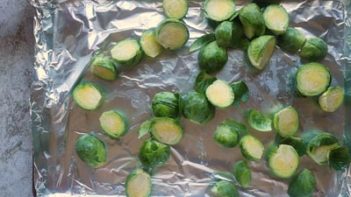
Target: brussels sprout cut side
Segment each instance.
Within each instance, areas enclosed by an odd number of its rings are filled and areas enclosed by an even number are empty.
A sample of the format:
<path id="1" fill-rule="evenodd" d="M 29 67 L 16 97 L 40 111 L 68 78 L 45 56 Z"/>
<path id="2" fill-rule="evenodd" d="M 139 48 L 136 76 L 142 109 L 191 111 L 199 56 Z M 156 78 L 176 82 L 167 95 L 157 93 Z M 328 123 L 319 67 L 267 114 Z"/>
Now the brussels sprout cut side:
<path id="1" fill-rule="evenodd" d="M 200 93 L 205 94 L 208 87 L 209 86 L 215 81 L 217 80 L 217 78 L 211 75 L 210 75 L 203 71 L 201 71 L 197 76 L 195 82 L 194 89 L 195 91 Z"/>
<path id="2" fill-rule="evenodd" d="M 285 8 L 280 5 L 269 5 L 265 10 L 263 14 L 264 19 L 266 27 L 271 30 L 274 34 L 278 35 L 283 34 L 286 32 L 289 25 L 289 17 L 288 13 Z"/>
<path id="3" fill-rule="evenodd" d="M 86 110 L 94 110 L 98 108 L 102 102 L 103 98 L 102 92 L 100 90 L 96 85 L 90 82 L 82 82 L 75 87 L 73 91 L 73 98 L 77 105 L 82 108 Z"/>
<path id="4" fill-rule="evenodd" d="M 213 118 L 215 113 L 215 108 L 207 101 L 206 96 L 200 93 L 193 91 L 191 91 L 182 97 L 181 104 L 182 108 L 182 112 L 183 116 L 193 122 L 198 124 L 202 124 L 207 122 Z"/>
<path id="5" fill-rule="evenodd" d="M 121 112 L 117 110 L 112 110 L 102 113 L 102 114 L 99 119 L 100 125 L 104 132 L 110 137 L 115 139 L 120 137 L 124 135 L 128 130 L 128 121 L 125 115 Z"/>
<path id="6" fill-rule="evenodd" d="M 166 16 L 170 18 L 180 19 L 184 17 L 187 13 L 188 9 L 188 4 L 187 0 L 163 0 L 163 9 L 165 13 Z"/>
<path id="7" fill-rule="evenodd" d="M 76 152 L 80 159 L 90 166 L 94 168 L 97 168 L 103 166 L 107 161 L 107 152 L 104 142 L 99 139 L 93 135 L 91 134 L 84 134 L 78 138 L 75 144 L 75 148 Z"/>
<path id="8" fill-rule="evenodd" d="M 248 124 L 254 129 L 261 132 L 270 132 L 272 129 L 272 121 L 271 119 L 260 112 L 256 110 L 252 109 L 250 111 L 249 109 L 247 116 L 248 114 L 247 120 L 248 118 Z"/>
<path id="9" fill-rule="evenodd" d="M 277 147 L 271 147 L 268 154 L 267 153 L 268 165 L 274 175 L 281 178 L 288 178 L 292 176 L 294 174 L 298 167 L 299 163 L 299 156 L 295 149 L 292 146 L 288 145 L 282 144 Z"/>
<path id="10" fill-rule="evenodd" d="M 189 36 L 189 33 L 187 28 L 185 24 L 182 22 L 176 19 L 167 19 L 162 22 L 159 25 L 156 32 L 157 39 L 160 44 L 165 48 L 167 49 L 174 50 L 178 49 L 184 46 L 188 40 Z"/>
<path id="11" fill-rule="evenodd" d="M 239 184 L 243 187 L 248 187 L 251 183 L 251 170 L 247 162 L 243 160 L 236 162 L 233 167 L 233 173 L 235 177 Z"/>
<path id="12" fill-rule="evenodd" d="M 285 137 L 289 137 L 294 135 L 297 131 L 299 127 L 299 119 L 297 111 L 292 107 L 290 106 L 288 107 L 287 107 L 274 114 L 273 123 L 274 128 L 280 136 Z"/>
<path id="13" fill-rule="evenodd" d="M 328 47 L 327 43 L 323 40 L 319 38 L 315 37 L 307 39 L 300 52 L 300 57 L 307 60 L 312 61 L 317 61 L 322 59 L 327 55 L 328 51 Z"/>
<path id="14" fill-rule="evenodd" d="M 156 94 L 155 94 L 152 101 L 152 108 L 154 116 L 159 117 L 164 117 L 177 118 L 179 114 L 179 95 L 171 92 L 160 92 Z"/>
<path id="15" fill-rule="evenodd" d="M 215 183 L 213 187 L 211 188 L 211 192 L 213 196 L 218 197 L 238 197 L 240 196 L 238 191 L 237 190 L 236 186 L 232 183 L 231 182 L 222 180 Z"/>
<path id="16" fill-rule="evenodd" d="M 205 12 L 207 18 L 211 19 L 211 20 L 219 22 L 227 20 L 235 13 L 235 4 L 234 0 L 206 0 L 204 4 L 204 8 Z"/>
<path id="17" fill-rule="evenodd" d="M 215 80 L 206 90 L 206 96 L 209 101 L 215 106 L 220 108 L 224 108 L 228 107 L 233 104 L 235 96 L 234 97 L 234 93 L 230 85 L 224 81 L 222 80 Z"/>
<path id="18" fill-rule="evenodd" d="M 126 181 L 126 196 L 129 197 L 148 197 L 151 195 L 151 191 L 152 185 L 151 178 L 149 174 L 141 169 L 136 169 L 129 174 Z"/>
<path id="19" fill-rule="evenodd" d="M 172 145 L 178 144 L 181 139 L 182 139 L 183 135 L 183 130 L 179 123 L 175 120 L 170 118 L 156 118 L 152 120 L 151 127 L 151 132 L 153 137 L 158 141 L 165 144 Z"/>
<path id="20" fill-rule="evenodd" d="M 265 32 L 266 27 L 265 25 L 264 18 L 261 12 L 259 7 L 254 3 L 250 3 L 241 9 L 239 14 L 239 18 L 243 26 L 244 32 L 247 38 L 251 39 L 255 37 L 263 35 Z"/>
<path id="21" fill-rule="evenodd" d="M 146 55 L 152 58 L 154 58 L 161 54 L 163 50 L 163 47 L 158 43 L 154 30 L 148 30 L 142 33 L 140 40 L 140 44 L 142 49 Z"/>
<path id="22" fill-rule="evenodd" d="M 199 53 L 198 58 L 200 69 L 209 73 L 212 73 L 220 71 L 225 65 L 228 59 L 228 55 L 226 49 L 219 47 L 216 41 L 213 41 L 202 48 Z"/>
<path id="23" fill-rule="evenodd" d="M 264 147 L 262 143 L 256 138 L 250 135 L 245 135 L 240 141 L 240 146 L 241 152 L 246 159 L 251 160 L 259 160 L 261 159 L 264 152 Z"/>
<path id="24" fill-rule="evenodd" d="M 139 154 L 139 158 L 145 169 L 149 171 L 152 171 L 153 169 L 162 165 L 169 159 L 170 155 L 170 148 L 168 145 L 164 144 L 152 139 L 150 139 L 145 141 L 140 150 Z"/>
<path id="25" fill-rule="evenodd" d="M 289 27 L 286 32 L 278 37 L 278 43 L 279 45 L 282 49 L 291 53 L 297 53 L 303 46 L 306 41 L 304 34 L 303 34 L 298 30 L 294 28 Z"/>
<path id="26" fill-rule="evenodd" d="M 139 44 L 137 40 L 129 38 L 121 41 L 116 44 L 110 51 L 111 56 L 119 63 L 122 65 L 127 66 L 131 66 L 135 65 L 139 63 L 143 55 L 143 53 Z"/>
<path id="27" fill-rule="evenodd" d="M 326 112 L 334 112 L 343 104 L 344 100 L 344 89 L 338 86 L 334 87 L 329 87 L 326 92 L 323 93 L 319 98 L 319 104 L 322 110 Z"/>
<path id="28" fill-rule="evenodd" d="M 324 92 L 328 87 L 331 81 L 331 76 L 329 70 L 324 65 L 317 63 L 307 63 L 309 64 L 302 65 L 298 70 L 296 76 L 296 85 L 298 90 L 302 95 L 307 96 L 317 96 Z"/>
<path id="29" fill-rule="evenodd" d="M 265 68 L 273 54 L 275 48 L 276 42 L 276 41 L 275 37 L 266 35 L 267 36 L 262 36 L 257 38 L 252 41 L 251 42 L 248 48 L 248 55 L 250 62 L 256 69 L 261 70 Z"/>
<path id="30" fill-rule="evenodd" d="M 288 189 L 288 193 L 290 197 L 312 197 L 314 190 L 315 192 L 316 186 L 316 180 L 312 172 L 307 169 L 305 169 L 300 172 L 300 173 L 293 177 L 289 184 Z"/>
<path id="31" fill-rule="evenodd" d="M 107 80 L 115 80 L 117 77 L 118 72 L 116 68 L 116 63 L 114 60 L 107 56 L 101 55 L 97 55 L 93 60 L 91 64 L 91 72 L 96 76 L 102 79 Z"/>

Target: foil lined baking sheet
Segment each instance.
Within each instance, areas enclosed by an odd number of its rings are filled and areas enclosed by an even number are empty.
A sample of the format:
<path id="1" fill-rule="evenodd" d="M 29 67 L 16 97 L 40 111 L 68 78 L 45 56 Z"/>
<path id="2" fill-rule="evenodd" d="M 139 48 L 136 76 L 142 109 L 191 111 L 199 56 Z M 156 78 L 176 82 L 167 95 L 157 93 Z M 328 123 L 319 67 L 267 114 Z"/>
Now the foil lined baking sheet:
<path id="1" fill-rule="evenodd" d="M 144 30 L 155 27 L 164 18 L 161 1 L 152 0 L 144 1 L 121 0 L 113 1 L 63 1 L 31 0 L 36 9 L 34 32 L 36 40 L 36 50 L 34 66 L 35 76 L 32 87 L 31 110 L 34 152 L 34 185 L 37 196 L 80 196 L 84 195 L 99 196 L 124 196 L 124 183 L 126 175 L 138 165 L 137 154 L 142 141 L 137 138 L 137 131 L 140 124 L 151 116 L 150 101 L 155 92 L 166 90 L 178 91 L 184 93 L 192 89 L 195 78 L 198 72 L 197 53 L 189 53 L 188 48 L 195 39 L 211 30 L 201 10 L 202 0 L 189 0 L 189 10 L 184 21 L 190 30 L 190 39 L 185 48 L 175 52 L 165 52 L 156 59 L 146 58 L 131 71 L 123 72 L 117 80 L 111 83 L 96 79 L 87 69 L 94 51 L 104 50 L 108 43 L 130 37 L 139 37 Z M 345 86 L 348 94 L 343 108 L 332 114 L 323 113 L 312 100 L 295 97 L 291 77 L 301 63 L 298 56 L 287 54 L 277 48 L 266 70 L 259 73 L 253 71 L 245 59 L 243 51 L 230 49 L 228 63 L 217 76 L 227 81 L 245 80 L 250 90 L 250 98 L 249 102 L 224 110 L 217 110 L 215 118 L 206 125 L 195 125 L 184 119 L 185 135 L 181 143 L 173 147 L 170 160 L 153 175 L 153 196 L 208 196 L 208 187 L 214 180 L 214 171 L 229 171 L 233 163 L 242 158 L 239 148 L 230 149 L 220 148 L 212 139 L 213 132 L 218 123 L 227 118 L 233 118 L 244 123 L 243 112 L 251 107 L 267 112 L 281 105 L 293 105 L 299 111 L 301 124 L 300 131 L 316 128 L 330 132 L 347 142 L 351 141 L 350 127 L 350 116 L 351 112 L 349 95 L 351 85 L 350 58 L 351 34 L 351 7 L 348 2 L 313 0 L 297 1 L 289 0 L 281 3 L 290 13 L 291 25 L 301 30 L 306 34 L 322 37 L 329 44 L 329 53 L 323 62 L 329 67 L 334 78 L 332 83 Z M 306 167 L 315 173 L 317 180 L 317 190 L 313 196 L 351 196 L 351 170 L 336 173 L 325 166 L 318 166 L 304 155 L 300 167 Z M 79 160 L 74 150 L 74 143 L 78 136 L 93 131 L 108 144 L 108 164 L 98 169 L 90 168 Z M 263 161 L 251 163 L 253 174 L 252 185 L 247 189 L 239 189 L 241 196 L 287 196 L 287 181 L 271 177 Z M 91 112 L 84 111 L 73 103 L 70 94 L 73 87 L 82 78 L 93 81 L 103 86 L 108 92 L 106 101 L 98 110 Z M 112 140 L 100 133 L 98 118 L 101 113 L 112 108 L 117 108 L 128 114 L 131 124 L 130 132 L 120 140 Z M 261 133 L 250 130 L 252 134 L 259 137 L 267 145 L 273 138 L 273 133 Z M 237 1 L 238 8 L 248 1 Z"/>

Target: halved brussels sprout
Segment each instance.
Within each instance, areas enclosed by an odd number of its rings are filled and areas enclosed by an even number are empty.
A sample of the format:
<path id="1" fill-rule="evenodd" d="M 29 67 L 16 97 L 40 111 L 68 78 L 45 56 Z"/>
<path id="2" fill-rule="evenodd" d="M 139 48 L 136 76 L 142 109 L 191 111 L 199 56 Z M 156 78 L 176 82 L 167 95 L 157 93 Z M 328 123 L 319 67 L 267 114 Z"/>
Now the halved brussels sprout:
<path id="1" fill-rule="evenodd" d="M 209 73 L 212 73 L 220 71 L 224 66 L 226 63 L 228 59 L 228 55 L 226 49 L 223 48 L 218 46 L 216 41 L 213 41 L 202 48 L 199 53 L 198 58 L 200 69 Z"/>
<path id="2" fill-rule="evenodd" d="M 193 91 L 186 93 L 182 98 L 181 103 L 182 112 L 183 116 L 193 122 L 198 124 L 202 124 L 207 122 L 212 119 L 215 113 L 215 108 L 209 103 L 204 95 L 200 93 Z"/>
<path id="3" fill-rule="evenodd" d="M 177 118 L 179 114 L 179 95 L 171 92 L 158 92 L 160 93 L 155 94 L 152 100 L 152 108 L 154 116 L 159 117 L 164 117 Z"/>
<path id="4" fill-rule="evenodd" d="M 121 111 L 115 110 L 111 110 L 102 113 L 99 119 L 100 125 L 104 132 L 109 136 L 116 139 L 121 137 L 122 136 L 127 132 L 129 127 L 127 118 Z"/>
<path id="5" fill-rule="evenodd" d="M 194 89 L 195 91 L 200 93 L 205 94 L 208 87 L 209 86 L 215 81 L 217 80 L 217 78 L 211 75 L 210 75 L 203 71 L 201 71 L 197 76 L 195 82 Z"/>
<path id="6" fill-rule="evenodd" d="M 110 51 L 112 58 L 122 65 L 127 66 L 133 66 L 137 64 L 141 61 L 143 54 L 143 52 L 139 43 L 136 39 L 129 38 L 119 42 L 115 45 L 113 47 Z"/>
<path id="7" fill-rule="evenodd" d="M 316 186 L 316 180 L 313 174 L 310 170 L 306 169 L 303 169 L 300 173 L 293 177 L 289 184 L 288 191 L 289 196 L 292 197 L 312 197 L 314 190 L 315 192 Z"/>
<path id="8" fill-rule="evenodd" d="M 183 130 L 179 123 L 175 120 L 171 118 L 167 118 L 163 117 L 164 118 L 154 118 L 151 123 L 150 128 L 152 136 L 158 141 L 165 144 L 171 145 L 175 145 L 179 143 L 183 136 Z"/>
<path id="9" fill-rule="evenodd" d="M 317 61 L 321 60 L 327 55 L 328 51 L 328 46 L 326 42 L 320 38 L 316 37 L 311 38 L 307 39 L 302 48 L 300 52 L 300 57 L 307 60 L 312 61 Z"/>
<path id="10" fill-rule="evenodd" d="M 234 47 L 239 46 L 239 41 L 241 38 L 243 34 L 243 32 L 240 25 L 238 23 L 229 21 L 224 21 L 218 25 L 215 30 L 215 35 L 218 46 L 225 48 Z"/>
<path id="11" fill-rule="evenodd" d="M 168 145 L 164 144 L 152 139 L 150 139 L 145 141 L 140 150 L 139 154 L 139 158 L 144 167 L 147 171 L 151 171 L 155 168 L 161 166 L 166 163 L 170 156 L 170 148 Z"/>
<path id="12" fill-rule="evenodd" d="M 159 24 L 159 25 L 156 32 L 156 36 L 158 41 L 163 47 L 167 49 L 174 50 L 178 49 L 184 46 L 188 40 L 189 36 L 189 32 L 186 25 L 181 21 L 176 19 L 167 19 L 163 21 Z"/>
<path id="13" fill-rule="evenodd" d="M 75 148 L 76 152 L 80 159 L 86 163 L 88 165 L 94 168 L 97 168 L 102 166 L 107 163 L 107 151 L 104 142 L 99 139 L 92 134 L 85 134 L 80 136 L 77 140 L 75 144 Z"/>
<path id="14" fill-rule="evenodd" d="M 264 69 L 265 67 L 268 63 L 273 54 L 275 48 L 276 42 L 276 40 L 274 36 L 266 35 L 265 36 L 261 36 L 251 41 L 251 42 L 248 48 L 248 56 L 251 64 L 256 68 L 260 70 Z"/>
<path id="15" fill-rule="evenodd" d="M 235 177 L 239 184 L 243 187 L 248 187 L 251 183 L 251 170 L 247 162 L 243 160 L 236 162 L 233 167 L 233 173 Z"/>
<path id="16" fill-rule="evenodd" d="M 271 5 L 267 7 L 266 8 L 263 14 L 264 19 L 266 27 L 271 30 L 274 34 L 278 35 L 283 34 L 286 32 L 289 25 L 289 17 L 288 13 L 284 7 L 280 5 Z"/>
<path id="17" fill-rule="evenodd" d="M 141 169 L 136 169 L 129 174 L 126 181 L 126 196 L 129 197 L 149 197 L 151 194 L 151 190 L 152 186 L 151 177 L 148 173 Z"/>
<path id="18" fill-rule="evenodd" d="M 235 12 L 235 4 L 234 0 L 206 0 L 204 4 L 204 8 L 206 17 L 214 21 L 218 21 L 217 22 L 228 20 Z"/>
<path id="19" fill-rule="evenodd" d="M 272 129 L 272 121 L 271 119 L 260 112 L 254 109 L 252 109 L 248 111 L 247 117 L 248 123 L 252 128 L 258 131 L 265 132 L 270 132 Z"/>
<path id="20" fill-rule="evenodd" d="M 277 42 L 282 49 L 291 53 L 297 53 L 303 46 L 306 41 L 306 38 L 303 33 L 296 29 L 291 27 L 289 27 L 286 32 L 278 37 L 278 42 Z"/>
<path id="21" fill-rule="evenodd" d="M 285 137 L 289 137 L 295 135 L 295 134 L 298 130 L 299 126 L 299 119 L 297 111 L 292 106 L 288 106 L 290 107 L 287 107 L 274 114 L 273 123 L 274 128 L 280 136 Z"/>
<path id="22" fill-rule="evenodd" d="M 93 83 L 89 82 L 80 82 L 74 89 L 72 95 L 73 93 L 73 99 L 79 107 L 80 107 L 86 110 L 94 110 L 98 108 L 101 104 L 103 100 L 103 96 L 101 91 L 99 87 Z"/>
<path id="23" fill-rule="evenodd" d="M 344 93 L 345 95 L 344 89 L 338 86 L 334 86 L 336 87 L 329 87 L 326 92 L 323 93 L 319 98 L 319 104 L 322 110 L 326 112 L 334 112 L 343 104 L 344 100 Z"/>
<path id="24" fill-rule="evenodd" d="M 250 135 L 245 135 L 240 141 L 240 146 L 241 152 L 244 157 L 249 160 L 259 160 L 262 158 L 264 151 L 264 147 L 262 143 L 256 138 Z"/>
<path id="25" fill-rule="evenodd" d="M 206 96 L 209 101 L 215 106 L 220 108 L 224 108 L 228 107 L 233 104 L 235 97 L 233 90 L 230 85 L 226 82 L 222 80 L 216 80 L 211 85 L 210 84 L 206 90 Z"/>
<path id="26" fill-rule="evenodd" d="M 211 187 L 211 192 L 213 196 L 218 197 L 238 197 L 240 196 L 238 191 L 237 190 L 236 186 L 232 183 L 228 181 L 222 180 L 217 182 L 216 182 L 212 188 Z"/>
<path id="27" fill-rule="evenodd" d="M 337 148 L 330 151 L 329 156 L 329 166 L 334 169 L 338 171 L 346 169 L 349 165 L 351 161 L 351 159 L 349 151 L 346 147 L 341 146 Z"/>
<path id="28" fill-rule="evenodd" d="M 281 178 L 288 178 L 292 176 L 296 171 L 299 165 L 299 156 L 295 149 L 291 146 L 289 145 L 283 144 L 276 146 L 273 144 L 268 150 L 267 157 L 268 161 L 268 165 L 273 174 Z"/>
<path id="29" fill-rule="evenodd" d="M 180 19 L 184 17 L 187 13 L 188 9 L 188 4 L 187 0 L 163 0 L 163 8 L 166 16 L 170 18 Z"/>
<path id="30" fill-rule="evenodd" d="M 224 121 L 217 127 L 213 137 L 215 141 L 225 147 L 231 148 L 236 146 L 242 136 L 247 134 L 247 128 L 242 124 L 230 119 L 228 119 Z"/>
<path id="31" fill-rule="evenodd" d="M 245 6 L 241 9 L 239 14 L 239 18 L 243 26 L 244 32 L 247 38 L 251 39 L 257 36 L 260 36 L 264 34 L 266 28 L 263 15 L 262 14 L 259 7 L 254 3 L 250 3 Z"/>
<path id="32" fill-rule="evenodd" d="M 232 87 L 235 97 L 234 104 L 241 102 L 247 102 L 249 98 L 249 91 L 248 87 L 244 81 L 238 81 L 230 84 L 231 88 Z"/>
<path id="33" fill-rule="evenodd" d="M 306 148 L 301 138 L 297 137 L 288 137 L 284 138 L 276 134 L 275 143 L 279 145 L 280 144 L 286 144 L 291 146 L 295 148 L 295 149 L 301 158 L 306 152 Z"/>
<path id="34" fill-rule="evenodd" d="M 114 80 L 117 78 L 118 72 L 116 68 L 116 62 L 111 58 L 107 56 L 103 55 L 97 55 L 93 60 L 90 66 L 91 66 L 91 72 L 96 76 L 102 79 L 107 80 Z"/>
<path id="35" fill-rule="evenodd" d="M 157 40 L 155 31 L 153 30 L 148 30 L 144 32 L 143 32 L 140 39 L 140 44 L 142 49 L 146 55 L 152 58 L 154 58 L 161 54 L 163 50 L 163 47 L 159 44 Z"/>

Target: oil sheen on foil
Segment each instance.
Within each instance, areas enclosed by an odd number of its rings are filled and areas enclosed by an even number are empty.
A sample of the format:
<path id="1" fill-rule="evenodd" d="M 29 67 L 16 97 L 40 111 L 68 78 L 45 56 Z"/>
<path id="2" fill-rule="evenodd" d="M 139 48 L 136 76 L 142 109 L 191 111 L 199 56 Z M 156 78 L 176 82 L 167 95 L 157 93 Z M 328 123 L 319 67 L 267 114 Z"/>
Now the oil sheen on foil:
<path id="1" fill-rule="evenodd" d="M 89 61 L 96 50 L 103 50 L 111 42 L 141 35 L 144 30 L 155 27 L 164 18 L 161 1 L 150 0 L 146 1 L 119 0 L 115 1 L 62 1 L 31 0 L 36 9 L 34 32 L 36 40 L 35 73 L 32 89 L 31 110 L 34 151 L 34 185 L 37 196 L 124 196 L 124 181 L 129 172 L 138 165 L 137 153 L 144 139 L 137 139 L 137 131 L 140 124 L 151 116 L 150 100 L 156 92 L 167 90 L 183 93 L 192 89 L 195 78 L 198 72 L 197 53 L 188 53 L 188 46 L 199 36 L 212 31 L 203 15 L 201 8 L 203 1 L 197 0 L 189 0 L 189 10 L 184 20 L 190 30 L 190 39 L 184 49 L 174 52 L 165 52 L 156 59 L 146 58 L 132 70 L 122 73 L 117 81 L 111 82 L 102 81 L 92 76 L 88 70 Z M 188 196 L 197 197 L 208 196 L 208 187 L 214 180 L 214 171 L 230 171 L 234 162 L 242 158 L 239 148 L 228 149 L 222 148 L 212 140 L 213 132 L 218 123 L 227 118 L 233 118 L 244 123 L 243 114 L 248 108 L 255 108 L 267 113 L 278 106 L 293 105 L 299 111 L 301 124 L 300 131 L 316 128 L 330 132 L 348 141 L 349 137 L 351 106 L 347 107 L 350 100 L 348 96 L 344 107 L 336 113 L 327 114 L 322 112 L 312 100 L 295 97 L 291 77 L 301 63 L 298 56 L 284 53 L 277 48 L 266 70 L 259 73 L 252 71 L 242 50 L 230 50 L 228 63 L 217 76 L 227 81 L 245 80 L 250 90 L 250 98 L 249 102 L 223 110 L 217 110 L 215 118 L 206 125 L 195 125 L 184 119 L 185 135 L 181 143 L 173 147 L 171 157 L 165 166 L 161 167 L 153 176 L 153 196 Z M 351 62 L 350 53 L 351 31 L 350 6 L 347 2 L 314 0 L 298 1 L 289 0 L 281 3 L 290 12 L 291 25 L 310 35 L 322 37 L 329 44 L 329 54 L 322 63 L 326 64 L 334 77 L 332 83 L 347 87 L 350 94 L 350 71 Z M 317 189 L 313 196 L 351 196 L 351 176 L 350 171 L 336 173 L 325 166 L 318 166 L 304 155 L 300 166 L 313 170 L 317 179 Z M 74 148 L 75 141 L 80 134 L 95 131 L 108 145 L 108 164 L 97 169 L 90 168 L 77 158 Z M 269 173 L 264 160 L 251 164 L 253 172 L 252 186 L 244 190 L 239 189 L 241 196 L 286 196 L 288 181 L 274 178 Z M 82 78 L 93 81 L 103 86 L 108 92 L 106 101 L 97 111 L 89 112 L 82 110 L 73 103 L 70 93 L 75 84 Z M 131 123 L 131 128 L 128 134 L 119 140 L 112 140 L 100 133 L 98 118 L 101 113 L 112 108 L 118 108 L 127 114 Z M 250 131 L 267 145 L 273 138 L 274 133 L 261 133 Z M 236 1 L 239 8 L 248 1 Z"/>

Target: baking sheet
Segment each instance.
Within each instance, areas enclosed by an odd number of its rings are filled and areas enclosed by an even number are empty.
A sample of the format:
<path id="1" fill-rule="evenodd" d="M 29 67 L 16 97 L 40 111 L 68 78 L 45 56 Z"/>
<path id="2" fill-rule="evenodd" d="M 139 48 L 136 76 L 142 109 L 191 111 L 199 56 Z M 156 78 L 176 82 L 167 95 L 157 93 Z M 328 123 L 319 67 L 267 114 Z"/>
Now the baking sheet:
<path id="1" fill-rule="evenodd" d="M 198 72 L 197 53 L 189 53 L 187 48 L 197 37 L 211 31 L 201 11 L 202 0 L 189 1 L 190 7 L 185 20 L 190 32 L 190 40 L 185 48 L 176 52 L 166 52 L 156 59 L 145 58 L 135 69 L 121 74 L 115 82 L 106 82 L 93 77 L 88 71 L 88 64 L 95 50 L 103 50 L 109 42 L 121 40 L 130 36 L 140 36 L 142 31 L 156 26 L 164 18 L 161 1 L 134 1 L 128 0 L 106 1 L 59 1 L 31 0 L 36 9 L 34 32 L 36 40 L 35 77 L 32 87 L 31 110 L 34 151 L 34 183 L 37 196 L 124 195 L 124 181 L 129 172 L 137 166 L 137 153 L 143 140 L 137 140 L 137 131 L 140 124 L 151 116 L 150 104 L 152 96 L 157 92 L 165 90 L 177 91 L 184 93 L 192 89 L 193 83 Z M 239 148 L 230 149 L 220 148 L 211 138 L 217 124 L 228 117 L 244 122 L 242 113 L 249 108 L 256 108 L 266 112 L 283 105 L 293 105 L 299 111 L 301 124 L 300 131 L 316 128 L 328 131 L 345 140 L 351 139 L 349 116 L 351 107 L 347 108 L 349 97 L 344 107 L 335 113 L 329 114 L 323 113 L 311 99 L 294 97 L 291 77 L 301 63 L 298 56 L 287 54 L 277 49 L 266 69 L 260 73 L 254 72 L 244 58 L 244 52 L 237 50 L 230 50 L 228 63 L 217 76 L 227 81 L 246 80 L 250 90 L 250 102 L 223 110 L 217 110 L 215 118 L 206 125 L 195 125 L 184 119 L 182 123 L 185 127 L 185 135 L 181 143 L 173 147 L 170 160 L 153 175 L 153 196 L 208 196 L 207 188 L 214 180 L 214 172 L 218 170 L 230 170 L 233 163 L 242 158 Z M 351 76 L 349 70 L 351 63 L 349 50 L 351 39 L 351 20 L 347 11 L 348 2 L 312 0 L 298 1 L 289 0 L 281 4 L 290 12 L 291 24 L 309 35 L 319 36 L 326 40 L 329 46 L 329 54 L 322 63 L 329 67 L 334 78 L 332 83 L 347 87 L 349 92 Z M 306 167 L 315 173 L 317 180 L 317 189 L 314 196 L 350 196 L 351 186 L 350 170 L 336 173 L 325 166 L 318 166 L 304 155 L 300 167 Z M 93 131 L 108 144 L 108 164 L 98 169 L 91 169 L 79 160 L 74 150 L 75 139 L 81 134 Z M 240 190 L 241 196 L 286 196 L 287 181 L 271 177 L 263 161 L 250 163 L 253 171 L 253 183 L 248 189 Z M 76 83 L 83 78 L 101 84 L 108 92 L 106 101 L 98 110 L 91 112 L 83 111 L 72 102 L 70 92 Z M 119 108 L 130 117 L 131 127 L 129 133 L 120 140 L 112 140 L 100 133 L 98 118 L 101 113 L 112 108 Z M 273 137 L 273 133 L 268 134 L 249 130 L 252 134 L 259 137 L 266 145 Z M 247 1 L 237 1 L 238 7 L 244 5 Z"/>

